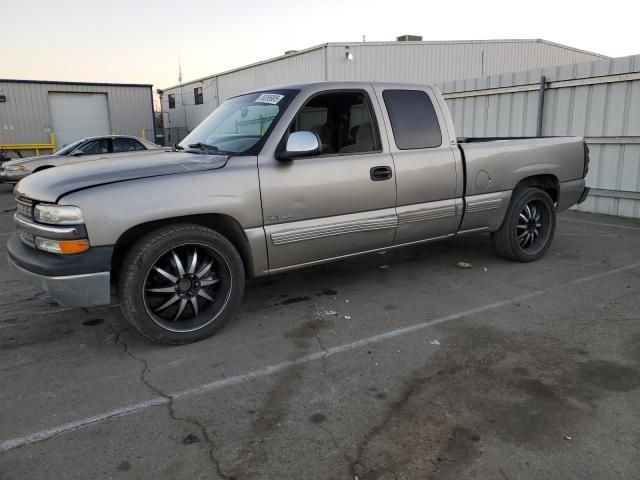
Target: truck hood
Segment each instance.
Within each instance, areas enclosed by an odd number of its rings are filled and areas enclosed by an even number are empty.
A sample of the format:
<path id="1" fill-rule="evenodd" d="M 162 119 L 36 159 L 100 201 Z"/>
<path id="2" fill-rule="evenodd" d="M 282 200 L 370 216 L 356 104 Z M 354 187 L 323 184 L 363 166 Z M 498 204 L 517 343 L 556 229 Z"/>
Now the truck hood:
<path id="1" fill-rule="evenodd" d="M 101 185 L 157 176 L 170 175 L 217 169 L 224 167 L 229 157 L 225 155 L 212 155 L 178 152 L 168 152 L 164 151 L 155 154 L 131 156 L 126 156 L 116 159 L 106 159 L 69 165 L 48 169 L 29 176 L 20 181 L 15 190 L 17 196 L 24 196 L 34 200 L 55 203 L 62 196 L 71 192 Z"/>

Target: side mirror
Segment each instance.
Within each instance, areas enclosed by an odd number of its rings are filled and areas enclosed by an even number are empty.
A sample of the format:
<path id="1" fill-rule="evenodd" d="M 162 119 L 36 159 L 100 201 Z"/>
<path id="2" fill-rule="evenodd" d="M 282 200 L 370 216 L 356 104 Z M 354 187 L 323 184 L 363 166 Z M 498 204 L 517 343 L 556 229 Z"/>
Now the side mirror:
<path id="1" fill-rule="evenodd" d="M 78 156 L 82 156 L 84 153 L 79 149 L 75 149 L 68 155 L 77 157 Z"/>
<path id="2" fill-rule="evenodd" d="M 279 153 L 278 158 L 284 160 L 290 160 L 301 157 L 317 155 L 320 154 L 322 150 L 320 140 L 316 133 L 307 131 L 298 131 L 290 134 L 287 140 L 285 149 Z"/>

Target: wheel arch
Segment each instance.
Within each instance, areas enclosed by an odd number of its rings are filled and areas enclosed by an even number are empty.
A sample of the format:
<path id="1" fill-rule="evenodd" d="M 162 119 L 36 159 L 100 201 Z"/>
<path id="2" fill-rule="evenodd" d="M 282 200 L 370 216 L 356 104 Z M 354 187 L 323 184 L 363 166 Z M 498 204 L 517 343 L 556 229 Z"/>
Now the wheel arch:
<path id="1" fill-rule="evenodd" d="M 228 215 L 222 214 L 197 214 L 188 216 L 173 217 L 155 220 L 134 226 L 130 228 L 121 234 L 115 244 L 111 265 L 112 278 L 117 278 L 122 265 L 123 260 L 131 246 L 142 236 L 161 227 L 173 224 L 187 223 L 200 225 L 216 231 L 229 240 L 237 250 L 243 262 L 246 276 L 250 278 L 254 276 L 254 269 L 250 244 L 243 229 L 236 219 Z"/>
<path id="2" fill-rule="evenodd" d="M 555 175 L 549 174 L 540 174 L 523 178 L 515 185 L 514 190 L 515 191 L 520 188 L 532 187 L 541 189 L 548 193 L 554 203 L 557 204 L 559 197 L 560 188 L 558 179 Z"/>

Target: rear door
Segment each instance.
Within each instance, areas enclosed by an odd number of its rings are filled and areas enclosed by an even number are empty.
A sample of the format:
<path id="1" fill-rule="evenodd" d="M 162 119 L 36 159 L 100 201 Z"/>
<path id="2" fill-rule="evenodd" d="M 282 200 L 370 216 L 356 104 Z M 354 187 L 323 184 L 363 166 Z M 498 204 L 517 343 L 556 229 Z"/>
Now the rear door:
<path id="1" fill-rule="evenodd" d="M 451 235 L 457 230 L 463 210 L 461 182 L 463 176 L 461 160 L 457 155 L 454 138 L 452 143 L 437 97 L 430 88 L 402 89 L 377 85 L 376 92 L 386 114 L 384 118 L 390 137 L 389 143 L 396 171 L 398 227 L 394 241 L 396 245 Z"/>
<path id="2" fill-rule="evenodd" d="M 274 130 L 275 143 L 285 142 L 288 133 L 295 131 L 314 131 L 321 140 L 323 151 L 321 155 L 281 162 L 275 158 L 276 147 L 265 148 L 258 159 L 263 210 L 270 269 L 280 269 L 390 246 L 395 232 L 396 216 L 395 211 L 396 191 L 393 162 L 387 146 L 381 143 L 379 106 L 372 99 L 374 95 L 372 88 L 301 93 L 289 107 L 290 115 L 283 117 L 284 129 Z"/>

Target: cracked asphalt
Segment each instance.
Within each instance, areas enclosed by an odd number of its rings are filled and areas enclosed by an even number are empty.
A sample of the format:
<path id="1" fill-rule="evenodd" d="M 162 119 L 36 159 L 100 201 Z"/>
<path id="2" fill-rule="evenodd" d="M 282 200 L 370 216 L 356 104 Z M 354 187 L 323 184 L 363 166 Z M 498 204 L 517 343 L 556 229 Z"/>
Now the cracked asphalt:
<path id="1" fill-rule="evenodd" d="M 241 314 L 214 337 L 196 344 L 168 348 L 149 344 L 132 333 L 117 308 L 65 309 L 13 278 L 3 260 L 0 272 L 0 479 L 439 479 L 638 479 L 640 468 L 640 221 L 568 212 L 559 216 L 557 236 L 547 255 L 539 262 L 521 265 L 496 258 L 484 234 L 348 260 L 249 282 Z M 11 187 L 0 184 L 0 256 L 13 228 Z M 473 269 L 455 268 L 460 259 L 472 263 Z"/>

